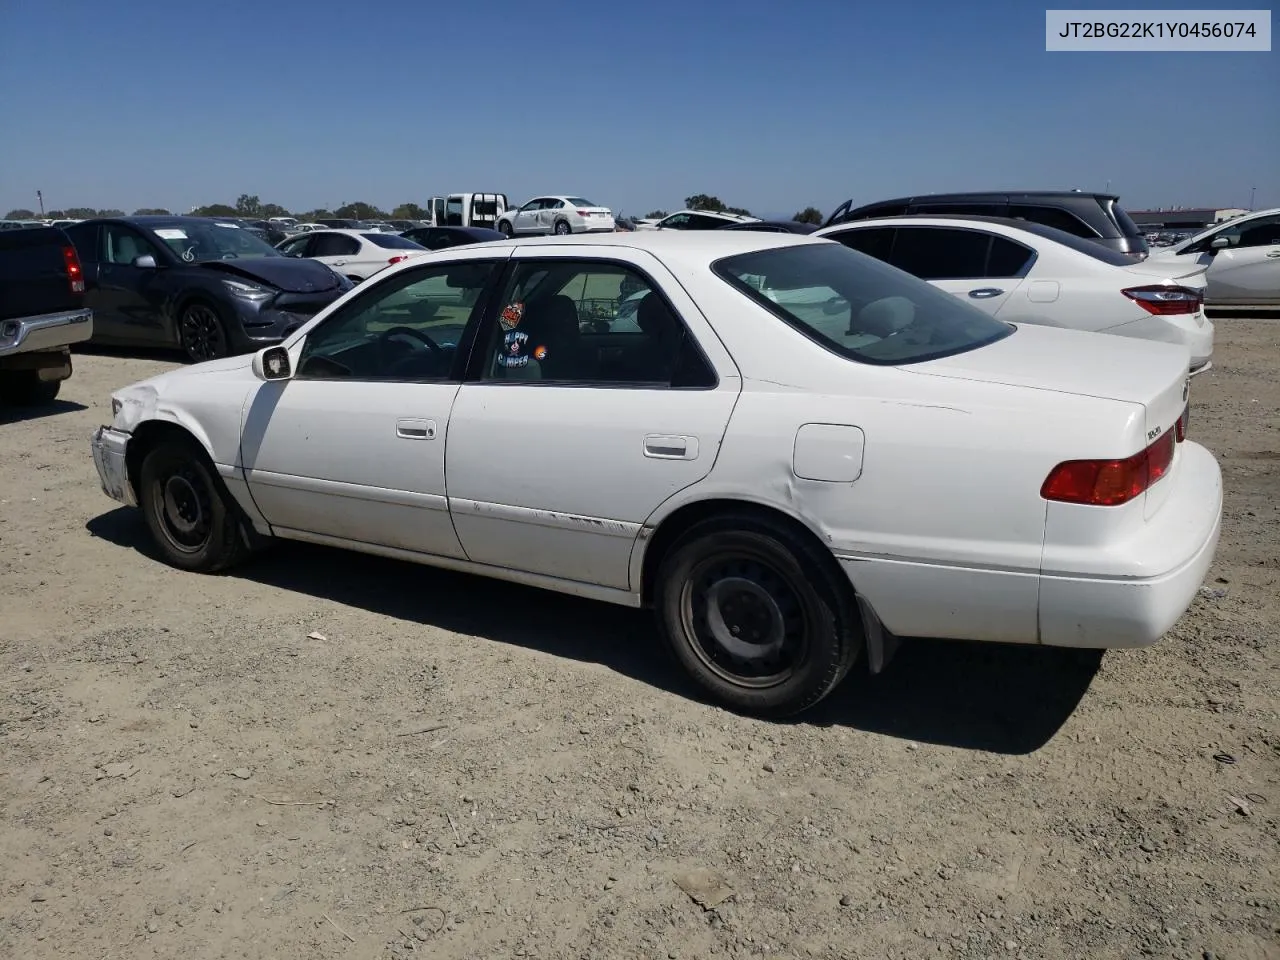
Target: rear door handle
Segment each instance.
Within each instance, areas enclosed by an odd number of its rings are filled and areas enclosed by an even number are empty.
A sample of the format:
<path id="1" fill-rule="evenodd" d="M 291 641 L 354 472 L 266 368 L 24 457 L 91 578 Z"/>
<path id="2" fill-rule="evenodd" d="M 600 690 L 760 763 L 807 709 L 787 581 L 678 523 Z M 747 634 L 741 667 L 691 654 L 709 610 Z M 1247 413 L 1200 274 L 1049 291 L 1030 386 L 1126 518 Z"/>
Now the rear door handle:
<path id="1" fill-rule="evenodd" d="M 696 437 L 672 435 L 647 435 L 644 439 L 644 455 L 648 458 L 682 460 L 693 460 L 697 458 L 699 450 L 699 445 Z"/>
<path id="2" fill-rule="evenodd" d="M 1004 293 L 1002 289 L 991 287 L 986 288 L 978 288 L 969 291 L 968 296 L 975 299 L 986 299 L 998 296 Z"/>
<path id="3" fill-rule="evenodd" d="M 401 419 L 396 422 L 397 437 L 406 439 L 423 440 L 435 439 L 436 429 L 435 421 L 423 419 Z"/>

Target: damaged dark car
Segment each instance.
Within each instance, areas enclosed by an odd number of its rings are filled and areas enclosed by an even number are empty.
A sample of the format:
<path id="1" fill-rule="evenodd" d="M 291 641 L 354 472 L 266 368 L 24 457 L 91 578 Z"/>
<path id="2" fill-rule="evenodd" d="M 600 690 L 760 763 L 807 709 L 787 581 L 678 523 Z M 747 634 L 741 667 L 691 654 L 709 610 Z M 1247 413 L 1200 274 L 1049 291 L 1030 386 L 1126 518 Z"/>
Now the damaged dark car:
<path id="1" fill-rule="evenodd" d="M 353 287 L 350 281 L 318 261 L 286 257 L 249 231 L 234 224 L 195 217 L 140 216 L 84 221 L 67 229 L 84 268 L 85 305 L 94 311 L 93 343 L 116 346 L 178 347 L 195 363 L 250 351 L 279 342 Z"/>

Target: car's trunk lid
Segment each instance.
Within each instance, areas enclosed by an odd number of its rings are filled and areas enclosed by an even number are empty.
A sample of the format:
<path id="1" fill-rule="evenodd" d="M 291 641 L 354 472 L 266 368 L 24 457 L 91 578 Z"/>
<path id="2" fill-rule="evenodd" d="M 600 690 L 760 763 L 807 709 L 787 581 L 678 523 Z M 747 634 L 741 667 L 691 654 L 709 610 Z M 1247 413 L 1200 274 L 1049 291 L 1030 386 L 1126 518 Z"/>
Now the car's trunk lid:
<path id="1" fill-rule="evenodd" d="M 920 374 L 987 382 L 1140 404 L 1145 410 L 1145 445 L 1150 444 L 1174 429 L 1188 403 L 1190 352 L 1181 345 L 1024 324 L 1008 337 L 987 346 L 949 357 L 906 366 L 901 369 Z M 1163 502 L 1163 492 L 1156 483 L 1147 499 L 1148 516 Z"/>
<path id="2" fill-rule="evenodd" d="M 1208 266 L 1189 258 L 1185 260 L 1149 258 L 1145 260 L 1128 264 L 1121 268 L 1126 273 L 1134 275 L 1135 282 L 1161 282 L 1197 288 L 1205 285 L 1205 273 Z"/>

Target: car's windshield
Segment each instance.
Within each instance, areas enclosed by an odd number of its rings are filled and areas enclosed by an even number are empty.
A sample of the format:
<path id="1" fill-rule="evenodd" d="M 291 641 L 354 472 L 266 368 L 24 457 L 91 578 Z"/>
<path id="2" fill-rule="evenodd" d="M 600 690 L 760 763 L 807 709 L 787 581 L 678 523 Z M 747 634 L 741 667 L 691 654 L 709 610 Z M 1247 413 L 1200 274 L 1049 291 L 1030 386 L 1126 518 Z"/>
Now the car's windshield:
<path id="1" fill-rule="evenodd" d="M 152 228 L 151 232 L 184 261 L 194 262 L 282 256 L 277 250 L 249 230 L 232 224 L 192 222 L 188 221 L 172 226 Z"/>
<path id="2" fill-rule="evenodd" d="M 776 248 L 729 257 L 712 264 L 715 273 L 793 327 L 831 351 L 860 362 L 889 365 L 920 362 L 965 352 L 1000 340 L 1012 332 L 1012 327 L 904 272 L 838 244 L 818 243 Z"/>

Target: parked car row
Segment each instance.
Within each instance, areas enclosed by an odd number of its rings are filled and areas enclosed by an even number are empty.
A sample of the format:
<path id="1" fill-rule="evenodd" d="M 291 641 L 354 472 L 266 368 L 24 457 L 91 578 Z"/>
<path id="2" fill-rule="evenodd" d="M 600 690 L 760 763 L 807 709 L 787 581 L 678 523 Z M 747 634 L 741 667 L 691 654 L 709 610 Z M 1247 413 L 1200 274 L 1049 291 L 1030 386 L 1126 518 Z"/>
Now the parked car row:
<path id="1" fill-rule="evenodd" d="M 860 660 L 879 673 L 902 637 L 934 637 L 1092 648 L 1144 646 L 1161 637 L 1190 605 L 1216 552 L 1223 490 L 1217 461 L 1188 435 L 1192 350 L 1183 342 L 1152 342 L 1004 320 L 1074 293 L 1085 313 L 1110 296 L 1153 318 L 1168 302 L 1141 289 L 1164 285 L 1152 264 L 1037 224 L 1003 218 L 927 216 L 845 221 L 809 236 L 755 230 L 661 230 L 474 242 L 406 257 L 337 292 L 299 326 L 256 352 L 175 370 L 114 392 L 111 419 L 92 437 L 91 452 L 106 495 L 139 508 L 159 555 L 183 571 L 221 571 L 281 538 L 350 548 L 651 610 L 676 659 L 709 697 L 730 708 L 774 717 L 807 709 L 825 698 Z M 99 268 L 136 270 L 157 286 L 165 273 L 191 272 L 223 297 L 277 311 L 284 276 L 347 283 L 323 263 L 284 256 L 234 228 L 170 221 L 94 225 Z M 144 263 L 123 239 L 124 226 L 161 248 L 167 267 Z M 891 264 L 925 270 L 944 257 L 957 266 L 930 284 Z M 254 312 L 237 313 L 247 332 Z"/>

